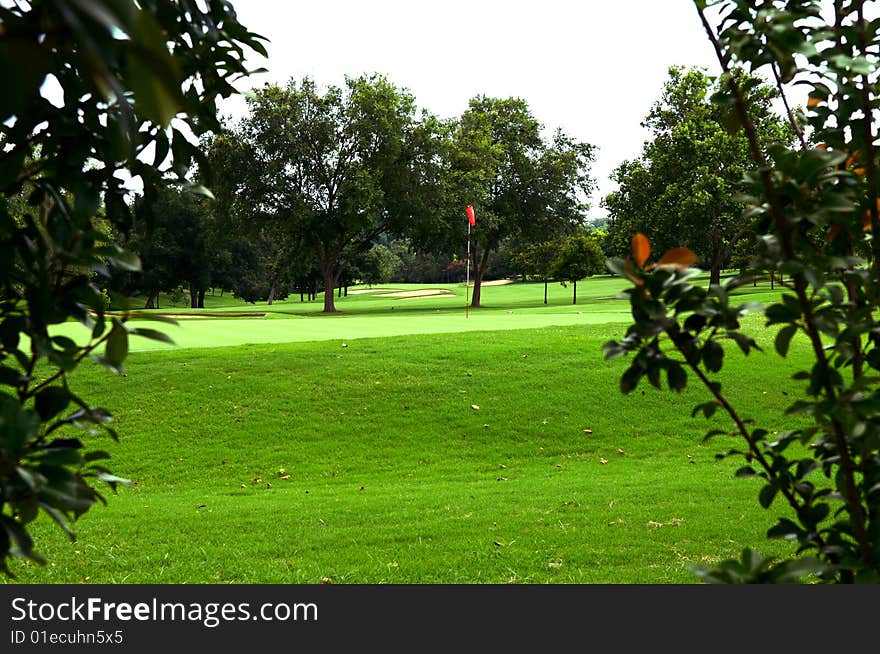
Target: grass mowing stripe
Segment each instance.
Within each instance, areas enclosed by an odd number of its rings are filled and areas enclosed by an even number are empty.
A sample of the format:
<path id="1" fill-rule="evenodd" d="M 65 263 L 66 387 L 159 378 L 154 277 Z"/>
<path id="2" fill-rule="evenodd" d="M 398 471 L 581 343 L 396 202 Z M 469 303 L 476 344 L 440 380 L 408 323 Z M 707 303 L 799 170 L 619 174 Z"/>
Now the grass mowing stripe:
<path id="1" fill-rule="evenodd" d="M 723 420 L 690 419 L 690 408 L 707 397 L 691 386 L 681 396 L 648 388 L 621 397 L 617 384 L 626 361 L 603 362 L 600 344 L 623 333 L 620 325 L 581 325 L 475 334 L 440 334 L 356 340 L 346 348 L 329 341 L 133 353 L 121 380 L 90 364 L 73 377 L 74 390 L 99 399 L 115 413 L 122 443 L 95 443 L 111 452 L 113 470 L 138 482 L 86 514 L 77 525 L 78 542 L 70 543 L 42 516 L 33 527 L 40 547 L 52 563 L 45 568 L 14 561 L 19 580 L 26 583 L 315 583 L 324 579 L 342 583 L 692 583 L 688 565 L 733 556 L 746 544 L 770 554 L 788 552 L 788 545 L 764 540 L 776 512 L 756 507 L 757 481 L 732 479 L 738 460 L 715 461 L 714 454 L 734 443 L 701 443 L 702 433 Z M 731 351 L 725 374 L 736 402 L 759 424 L 772 426 L 800 353 L 797 341 L 787 361 L 758 353 L 747 359 Z M 759 341 L 772 351 L 771 333 L 759 332 Z"/>

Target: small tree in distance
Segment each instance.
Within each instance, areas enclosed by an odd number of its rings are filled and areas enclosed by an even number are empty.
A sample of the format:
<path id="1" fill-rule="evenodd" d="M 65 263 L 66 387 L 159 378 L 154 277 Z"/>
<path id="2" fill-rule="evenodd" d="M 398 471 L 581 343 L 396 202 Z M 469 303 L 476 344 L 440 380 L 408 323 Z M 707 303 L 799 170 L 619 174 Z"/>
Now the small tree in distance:
<path id="1" fill-rule="evenodd" d="M 821 582 L 880 582 L 880 392 L 876 386 L 880 362 L 880 230 L 878 191 L 877 108 L 880 101 L 876 47 L 880 23 L 865 19 L 866 1 L 836 2 L 827 21 L 818 1 L 695 0 L 695 5 L 724 71 L 717 101 L 746 138 L 754 165 L 743 202 L 759 239 L 750 272 L 775 269 L 786 275 L 779 301 L 761 308 L 767 326 L 777 330 L 773 347 L 781 358 L 797 347 L 809 355 L 809 364 L 793 373 L 795 401 L 783 410 L 780 420 L 803 416 L 810 424 L 775 433 L 747 421 L 719 378 L 726 355 L 723 343 L 733 342 L 747 356 L 759 349 L 753 338 L 741 329 L 740 318 L 755 307 L 733 304 L 732 291 L 750 281 L 748 272 L 706 289 L 694 284 L 693 252 L 674 248 L 652 264 L 650 243 L 642 233 L 632 237 L 629 258 L 610 263 L 613 269 L 633 283 L 627 290 L 634 321 L 622 340 L 605 343 L 606 358 L 635 355 L 621 378 L 621 392 L 631 393 L 643 378 L 660 389 L 664 375 L 669 389 L 678 393 L 693 376 L 707 392 L 708 401 L 694 408 L 693 415 L 724 414 L 737 441 L 723 455 L 745 459 L 735 476 L 760 478 L 759 504 L 766 509 L 783 506 L 784 512 L 766 534 L 793 543 L 794 557 L 781 561 L 769 560 L 747 547 L 741 559 L 723 562 L 716 569 L 694 568 L 708 582 L 794 582 L 808 575 Z M 769 72 L 783 96 L 786 83 L 805 83 L 809 89 L 807 120 L 811 138 L 822 145 L 810 148 L 804 129 L 791 111 L 788 119 L 800 139 L 797 149 L 779 143 L 766 153 L 759 140 L 747 92 L 733 66 Z M 705 438 L 730 438 L 730 429 L 709 432 Z M 719 14 L 716 28 L 707 14 L 710 7 Z"/>
<path id="2" fill-rule="evenodd" d="M 564 287 L 568 281 L 573 285 L 573 297 L 572 304 L 577 304 L 577 281 L 605 271 L 605 256 L 598 241 L 586 234 L 579 234 L 567 238 L 560 243 L 558 251 L 552 265 L 552 276 L 560 280 Z"/>

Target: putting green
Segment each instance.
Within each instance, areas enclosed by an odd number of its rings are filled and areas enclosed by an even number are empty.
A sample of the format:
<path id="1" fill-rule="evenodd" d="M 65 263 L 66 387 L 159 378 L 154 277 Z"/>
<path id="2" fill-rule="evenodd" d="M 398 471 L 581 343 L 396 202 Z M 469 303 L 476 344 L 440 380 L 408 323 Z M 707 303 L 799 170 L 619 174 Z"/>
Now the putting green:
<path id="1" fill-rule="evenodd" d="M 182 319 L 177 326 L 147 321 L 132 320 L 129 325 L 159 329 L 175 340 L 175 346 L 135 336 L 130 339 L 130 351 L 145 351 L 176 348 L 206 348 L 249 344 L 339 340 L 345 342 L 357 339 L 390 336 L 522 329 L 583 324 L 623 323 L 629 320 L 629 312 L 624 308 L 616 310 L 610 308 L 602 311 L 541 313 L 514 311 L 471 311 L 468 317 L 461 313 L 400 314 L 387 316 L 367 315 L 326 315 L 228 319 L 218 318 Z M 53 329 L 53 334 L 67 336 L 83 343 L 88 333 L 79 323 L 66 323 Z"/>

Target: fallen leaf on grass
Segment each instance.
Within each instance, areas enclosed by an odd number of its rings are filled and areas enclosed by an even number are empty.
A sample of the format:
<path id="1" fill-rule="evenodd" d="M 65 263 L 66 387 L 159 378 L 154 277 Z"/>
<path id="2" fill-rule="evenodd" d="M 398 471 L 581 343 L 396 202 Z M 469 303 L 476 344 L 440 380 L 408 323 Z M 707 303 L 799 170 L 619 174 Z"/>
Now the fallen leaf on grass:
<path id="1" fill-rule="evenodd" d="M 626 453 L 625 452 L 623 449 L 618 449 L 617 451 L 619 455 L 624 456 L 625 456 Z"/>
<path id="2" fill-rule="evenodd" d="M 604 465 L 608 463 L 608 460 L 603 457 L 604 458 L 600 458 L 600 464 Z"/>
<path id="3" fill-rule="evenodd" d="M 471 407 L 474 410 L 478 410 L 481 408 L 478 405 L 474 404 L 472 404 Z"/>
<path id="4" fill-rule="evenodd" d="M 508 478 L 502 476 L 497 478 L 497 481 L 508 481 Z"/>
<path id="5" fill-rule="evenodd" d="M 254 483 L 262 483 L 263 480 L 259 477 L 255 477 L 250 480 Z"/>
<path id="6" fill-rule="evenodd" d="M 289 474 L 288 474 L 281 476 L 280 479 L 285 480 L 289 480 L 291 479 L 291 475 Z"/>
<path id="7" fill-rule="evenodd" d="M 590 429 L 583 429 L 583 433 L 587 434 L 591 434 L 594 432 Z"/>
<path id="8" fill-rule="evenodd" d="M 200 504 L 196 506 L 199 509 L 208 507 L 207 506 L 207 504 Z"/>

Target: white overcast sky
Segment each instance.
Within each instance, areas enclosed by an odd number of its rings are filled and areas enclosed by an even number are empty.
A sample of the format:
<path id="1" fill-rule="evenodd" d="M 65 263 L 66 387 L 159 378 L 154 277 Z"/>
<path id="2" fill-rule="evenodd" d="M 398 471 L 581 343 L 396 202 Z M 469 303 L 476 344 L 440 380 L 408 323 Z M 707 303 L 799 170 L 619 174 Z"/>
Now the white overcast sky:
<path id="1" fill-rule="evenodd" d="M 378 72 L 413 95 L 419 107 L 445 118 L 460 116 L 473 96 L 520 97 L 527 101 L 535 117 L 550 131 L 559 127 L 569 135 L 599 147 L 593 171 L 599 189 L 592 199 L 591 217 L 601 216 L 600 198 L 615 188 L 608 175 L 621 161 L 638 156 L 646 134 L 639 124 L 659 96 L 670 65 L 703 66 L 713 75 L 720 69 L 691 0 L 542 0 L 538 2 L 487 0 L 445 0 L 441 3 L 395 0 L 317 0 L 310 2 L 290 2 L 283 0 L 232 0 L 240 21 L 250 30 L 268 37 L 268 61 L 257 58 L 248 61 L 269 70 L 238 86 L 242 89 L 268 82 L 284 84 L 291 78 L 313 77 L 318 84 L 343 85 L 345 75 Z M 236 116 L 243 112 L 244 102 L 239 99 L 222 104 L 221 113 Z"/>

